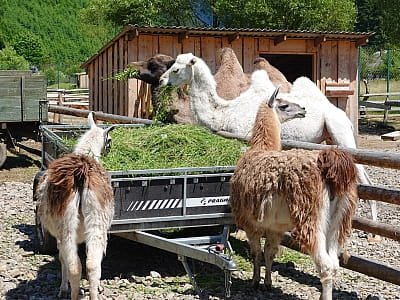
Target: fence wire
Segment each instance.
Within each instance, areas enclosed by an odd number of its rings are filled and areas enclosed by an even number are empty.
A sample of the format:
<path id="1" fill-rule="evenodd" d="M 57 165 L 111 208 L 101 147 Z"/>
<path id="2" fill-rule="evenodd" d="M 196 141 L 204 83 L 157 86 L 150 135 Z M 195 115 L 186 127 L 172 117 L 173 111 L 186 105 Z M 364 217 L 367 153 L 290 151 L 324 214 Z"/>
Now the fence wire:
<path id="1" fill-rule="evenodd" d="M 364 46 L 366 47 L 360 47 L 359 53 L 360 91 L 361 94 L 366 93 L 379 93 L 400 92 L 400 49 L 377 49 L 373 47 Z"/>

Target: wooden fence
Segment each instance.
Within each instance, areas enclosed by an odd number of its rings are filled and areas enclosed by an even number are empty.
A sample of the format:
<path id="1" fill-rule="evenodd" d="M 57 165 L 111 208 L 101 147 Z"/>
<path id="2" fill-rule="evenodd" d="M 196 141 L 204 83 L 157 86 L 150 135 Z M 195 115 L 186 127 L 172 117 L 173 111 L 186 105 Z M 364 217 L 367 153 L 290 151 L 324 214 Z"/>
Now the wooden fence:
<path id="1" fill-rule="evenodd" d="M 384 264 L 359 257 L 353 256 L 346 252 L 341 254 L 340 261 L 341 266 L 348 269 L 398 285 L 400 285 L 400 269 Z M 395 153 L 356 149 L 352 149 L 334 146 L 340 149 L 344 149 L 353 155 L 357 163 L 387 168 L 400 169 L 400 154 Z M 400 226 L 378 223 L 365 218 L 354 216 L 352 224 L 353 228 L 365 231 L 395 240 L 400 242 Z M 400 190 L 390 189 L 380 187 L 364 185 L 358 185 L 358 193 L 360 198 L 366 200 L 374 200 L 393 204 L 400 205 Z M 285 149 L 294 148 L 300 148 L 312 150 L 315 149 L 319 150 L 333 147 L 331 146 L 293 141 L 284 141 L 283 145 Z M 298 245 L 293 244 L 287 235 L 282 244 L 292 249 L 299 250 Z"/>
<path id="2" fill-rule="evenodd" d="M 72 90 L 64 89 L 47 89 L 47 99 L 50 106 L 55 105 L 67 107 L 71 108 L 87 110 L 89 106 L 89 89 L 70 89 Z M 54 123 L 62 123 L 63 119 L 62 114 L 54 113 L 52 119 Z"/>

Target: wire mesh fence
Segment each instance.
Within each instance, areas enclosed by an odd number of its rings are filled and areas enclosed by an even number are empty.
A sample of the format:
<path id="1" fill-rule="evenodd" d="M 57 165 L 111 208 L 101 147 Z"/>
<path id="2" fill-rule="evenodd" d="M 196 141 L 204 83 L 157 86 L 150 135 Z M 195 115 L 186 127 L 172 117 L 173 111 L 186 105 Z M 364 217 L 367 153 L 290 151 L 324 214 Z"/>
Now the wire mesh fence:
<path id="1" fill-rule="evenodd" d="M 377 49 L 373 47 L 361 47 L 359 55 L 360 85 L 360 94 L 371 93 L 381 93 L 400 92 L 400 49 Z"/>

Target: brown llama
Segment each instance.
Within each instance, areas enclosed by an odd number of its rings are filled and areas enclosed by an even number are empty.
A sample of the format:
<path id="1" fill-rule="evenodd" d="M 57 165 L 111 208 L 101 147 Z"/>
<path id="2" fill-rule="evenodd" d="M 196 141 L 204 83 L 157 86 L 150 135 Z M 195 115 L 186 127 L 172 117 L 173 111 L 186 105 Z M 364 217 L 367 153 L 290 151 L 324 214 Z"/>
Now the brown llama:
<path id="1" fill-rule="evenodd" d="M 107 245 L 107 231 L 110 226 L 114 212 L 114 203 L 113 192 L 109 177 L 106 171 L 97 160 L 111 140 L 108 134 L 111 127 L 105 130 L 94 125 L 92 114 L 89 114 L 89 122 L 92 126 L 81 138 L 74 152 L 52 161 L 45 172 L 40 178 L 34 192 L 37 202 L 37 215 L 40 225 L 56 238 L 62 270 L 62 280 L 58 296 L 62 298 L 68 297 L 68 281 L 71 286 L 71 300 L 77 300 L 79 295 L 79 286 L 82 270 L 80 259 L 78 255 L 78 244 L 85 242 L 86 246 L 86 269 L 90 287 L 89 291 L 91 300 L 97 300 L 100 286 L 101 270 L 101 261 Z"/>
<path id="2" fill-rule="evenodd" d="M 321 300 L 332 299 L 332 292 L 334 277 L 339 267 L 338 251 L 351 231 L 351 223 L 358 201 L 356 181 L 357 177 L 357 170 L 352 157 L 347 152 L 336 149 L 317 151 L 310 151 L 299 149 L 281 151 L 280 128 L 280 120 L 274 109 L 276 98 L 276 92 L 271 98 L 267 105 L 260 105 L 253 131 L 250 149 L 239 159 L 235 172 L 231 179 L 231 192 L 230 199 L 233 216 L 238 227 L 246 232 L 254 265 L 252 284 L 257 287 L 260 281 L 261 248 L 260 241 L 262 237 L 266 237 L 264 252 L 266 271 L 264 285 L 268 288 L 272 287 L 271 267 L 284 233 L 291 230 L 292 239 L 300 245 L 301 249 L 312 257 L 319 273 L 322 286 Z"/>

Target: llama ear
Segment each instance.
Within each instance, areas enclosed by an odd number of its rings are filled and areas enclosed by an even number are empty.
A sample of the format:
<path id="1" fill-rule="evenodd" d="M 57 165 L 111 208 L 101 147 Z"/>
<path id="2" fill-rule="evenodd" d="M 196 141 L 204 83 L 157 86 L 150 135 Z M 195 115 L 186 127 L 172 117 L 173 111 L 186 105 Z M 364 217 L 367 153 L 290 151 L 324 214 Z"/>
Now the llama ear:
<path id="1" fill-rule="evenodd" d="M 88 115 L 88 124 L 90 127 L 91 128 L 96 127 L 96 124 L 94 120 L 94 113 L 92 110 Z"/>
<path id="2" fill-rule="evenodd" d="M 274 106 L 275 101 L 278 94 L 279 93 L 280 85 L 275 89 L 275 90 L 271 96 L 268 102 L 268 106 L 271 108 L 275 107 Z"/>
<path id="3" fill-rule="evenodd" d="M 117 126 L 118 125 L 114 125 L 109 127 L 105 130 L 105 135 L 107 135 L 110 131 L 114 130 Z"/>

